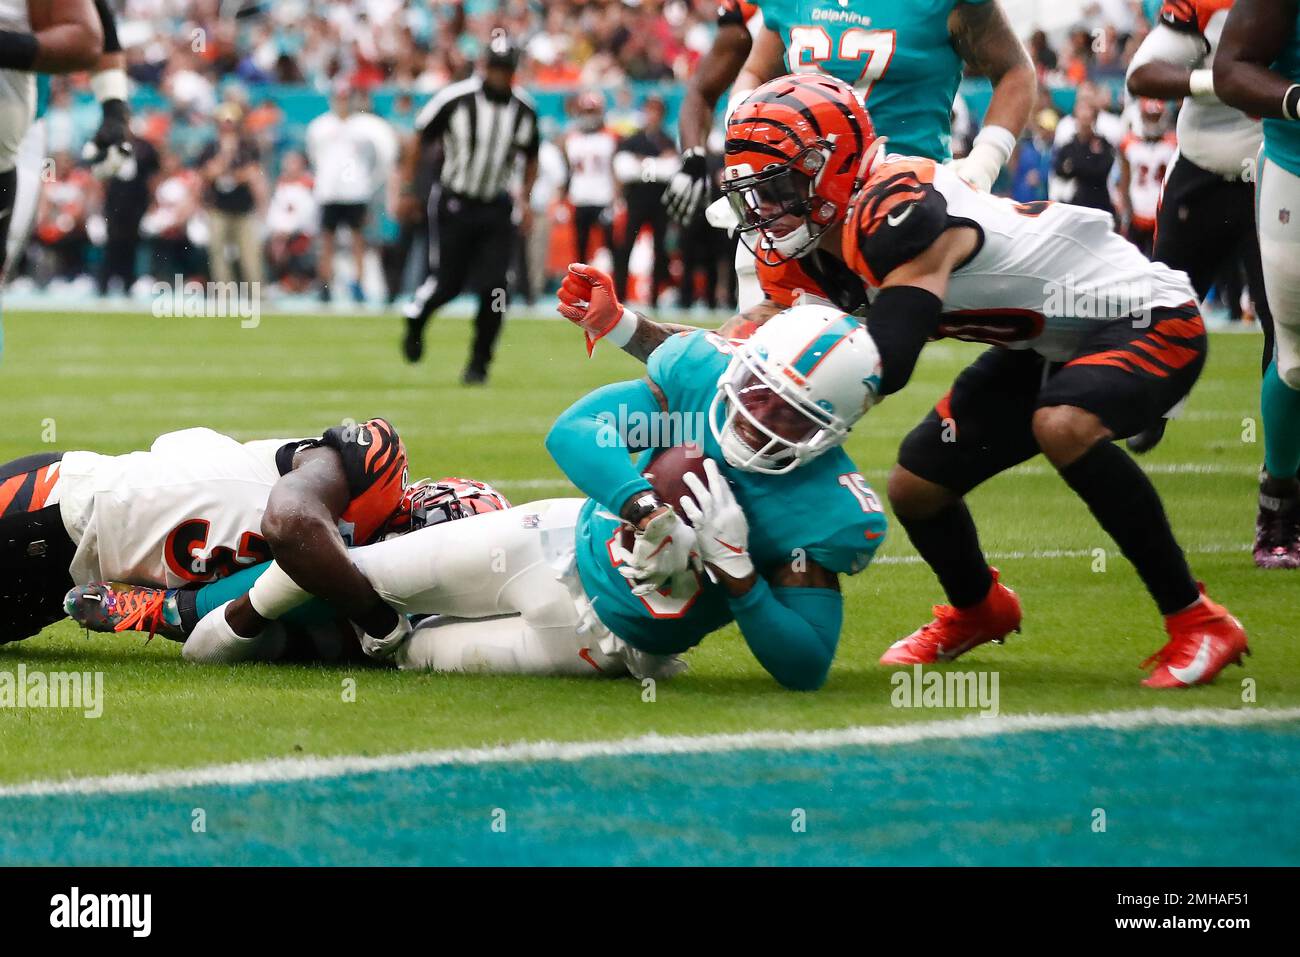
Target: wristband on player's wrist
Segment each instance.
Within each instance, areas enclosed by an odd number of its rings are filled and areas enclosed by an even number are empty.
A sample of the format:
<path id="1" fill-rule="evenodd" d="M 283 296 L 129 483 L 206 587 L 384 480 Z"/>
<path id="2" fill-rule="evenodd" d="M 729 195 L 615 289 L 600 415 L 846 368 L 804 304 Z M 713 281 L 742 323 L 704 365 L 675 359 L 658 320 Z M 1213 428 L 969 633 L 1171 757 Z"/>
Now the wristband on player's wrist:
<path id="1" fill-rule="evenodd" d="M 589 357 L 593 354 L 596 342 L 606 338 L 614 345 L 621 349 L 629 344 L 637 330 L 640 320 L 637 314 L 622 306 L 619 318 L 611 325 L 602 331 L 593 333 L 589 328 L 585 330 L 586 345 Z"/>
<path id="2" fill-rule="evenodd" d="M 1282 97 L 1282 114 L 1285 119 L 1293 121 L 1300 120 L 1300 82 L 1290 86 Z"/>
<path id="3" fill-rule="evenodd" d="M 1189 93 L 1193 98 L 1204 99 L 1209 99 L 1217 97 L 1214 87 L 1213 70 L 1209 68 L 1191 70 L 1188 81 Z"/>
<path id="4" fill-rule="evenodd" d="M 7 30 L 0 30 L 0 69 L 8 69 L 22 71 L 32 71 L 40 49 L 38 40 L 33 34 Z"/>
<path id="5" fill-rule="evenodd" d="M 91 79 L 91 87 L 97 101 L 106 106 L 110 101 L 121 101 L 124 109 L 129 94 L 127 74 L 120 68 L 109 68 L 94 74 Z"/>
<path id="6" fill-rule="evenodd" d="M 638 528 L 647 517 L 665 505 L 653 490 L 646 490 L 636 494 L 625 503 L 620 511 L 620 517 L 629 524 Z"/>
<path id="7" fill-rule="evenodd" d="M 988 151 L 990 157 L 997 162 L 997 172 L 1006 164 L 1015 149 L 1017 141 L 1016 135 L 1006 128 L 995 124 L 991 124 L 983 127 L 972 142 L 972 147 L 982 147 Z"/>

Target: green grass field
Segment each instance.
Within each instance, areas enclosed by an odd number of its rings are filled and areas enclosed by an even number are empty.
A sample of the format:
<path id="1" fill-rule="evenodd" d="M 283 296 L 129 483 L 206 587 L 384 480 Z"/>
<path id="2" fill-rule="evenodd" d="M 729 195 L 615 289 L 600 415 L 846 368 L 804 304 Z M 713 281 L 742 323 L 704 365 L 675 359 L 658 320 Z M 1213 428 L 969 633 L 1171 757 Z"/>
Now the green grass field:
<path id="1" fill-rule="evenodd" d="M 83 634 L 66 621 L 25 642 L 0 647 L 0 668 L 104 673 L 104 714 L 95 721 L 65 710 L 0 710 L 0 785 L 309 756 L 367 756 L 540 741 L 581 742 L 634 737 L 831 729 L 952 720 L 975 711 L 894 708 L 890 671 L 875 664 L 885 646 L 927 619 L 941 592 L 895 526 L 872 567 L 846 584 L 847 613 L 839 654 L 827 687 L 813 695 L 783 692 L 752 659 L 734 628 L 717 633 L 688 655 L 692 670 L 645 699 L 636 682 L 427 675 L 326 667 L 245 666 L 222 670 L 188 667 L 171 641 Z M 540 441 L 556 414 L 584 391 L 610 380 L 639 376 L 642 368 L 620 352 L 601 348 L 590 361 L 567 322 L 519 320 L 508 324 L 489 388 L 467 392 L 458 383 L 470 335 L 466 321 L 440 320 L 431 327 L 426 360 L 413 368 L 398 358 L 398 320 L 379 316 L 266 317 L 251 330 L 232 320 L 26 313 L 5 315 L 0 461 L 47 449 L 133 450 L 169 430 L 204 424 L 242 439 L 313 434 L 346 418 L 384 415 L 399 428 L 417 475 L 459 474 L 492 481 L 516 503 L 572 493 Z M 1248 557 L 1261 446 L 1257 420 L 1258 338 L 1216 334 L 1209 364 L 1184 416 L 1143 464 L 1150 469 L 1197 575 L 1247 625 L 1254 655 L 1211 686 L 1177 693 L 1143 690 L 1139 662 L 1165 642 L 1160 619 L 1128 564 L 1041 458 L 992 481 L 971 498 L 985 547 L 1025 605 L 1024 634 L 972 653 L 951 668 L 998 672 L 1002 715 L 1065 714 L 1141 709 L 1285 709 L 1300 706 L 1299 575 L 1255 570 Z M 1172 734 L 1162 751 L 1160 730 L 1123 738 L 1061 732 L 1011 736 L 976 753 L 956 744 L 918 745 L 928 757 L 890 771 L 891 749 L 823 755 L 868 762 L 874 784 L 901 793 L 1000 793 L 1059 779 L 1064 789 L 1043 793 L 1041 809 L 1060 803 L 1082 836 L 1107 767 L 1122 785 L 1135 807 L 1204 786 L 1218 789 L 1205 800 L 1259 802 L 1296 795 L 1296 760 L 1277 762 L 1278 747 L 1296 756 L 1295 723 L 1270 737 L 1251 730 Z M 106 843 L 83 842 L 140 800 L 60 804 L 61 798 L 0 800 L 0 862 L 177 863 L 359 862 L 357 848 L 376 841 L 364 800 L 335 802 L 298 793 L 294 826 L 263 834 L 244 815 L 236 833 L 258 835 L 210 851 L 184 844 L 172 857 L 148 857 L 161 828 L 190 829 L 185 798 L 182 822 L 147 815 Z M 911 801 L 860 822 L 850 814 L 835 819 L 854 840 L 801 857 L 773 849 L 767 859 L 794 863 L 880 861 L 1067 862 L 1042 855 L 1062 826 L 1054 816 L 1020 825 L 1006 844 L 973 825 L 967 842 L 917 858 L 908 823 L 925 804 Z M 853 434 L 848 451 L 879 490 L 901 439 L 979 347 L 942 343 L 930 346 L 909 389 L 875 409 Z M 497 862 L 489 845 L 440 843 L 436 829 L 411 834 L 373 862 Z M 825 762 L 776 771 L 763 761 L 735 772 L 756 785 L 784 781 L 773 810 L 785 835 L 801 782 L 821 794 Z M 655 862 L 644 846 L 588 845 L 577 858 L 553 835 L 499 861 Z M 577 766 L 542 783 L 525 775 L 467 802 L 479 813 L 512 799 L 545 806 L 552 791 L 602 774 Z M 1224 861 L 1300 863 L 1296 823 L 1274 819 Z M 1089 862 L 1197 861 L 1139 836 L 1153 825 L 1146 819 L 1108 856 L 1091 845 Z M 760 842 L 729 856 L 725 849 L 759 827 L 726 827 L 725 821 L 687 841 L 706 862 L 752 861 Z M 477 784 L 448 774 L 422 778 L 414 806 L 436 794 L 453 817 Z M 644 767 L 625 787 L 676 788 L 663 768 Z M 1078 783 L 1051 770 L 1072 753 L 1098 776 Z M 1193 815 L 1178 820 L 1188 848 L 1216 826 Z M 677 831 L 630 808 L 626 813 L 670 843 Z M 1150 759 L 1118 758 L 1135 736 Z M 221 797 L 249 809 L 252 797 Z"/>

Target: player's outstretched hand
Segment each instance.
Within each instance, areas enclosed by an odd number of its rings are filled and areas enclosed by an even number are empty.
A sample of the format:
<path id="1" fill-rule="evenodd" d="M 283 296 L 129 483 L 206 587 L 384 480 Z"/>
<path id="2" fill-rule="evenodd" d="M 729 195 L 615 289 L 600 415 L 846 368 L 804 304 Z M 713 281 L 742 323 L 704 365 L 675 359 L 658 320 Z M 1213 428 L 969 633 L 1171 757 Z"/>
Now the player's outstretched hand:
<path id="1" fill-rule="evenodd" d="M 696 533 L 698 551 L 704 563 L 713 566 L 730 578 L 745 579 L 755 571 L 748 549 L 748 522 L 727 481 L 713 459 L 705 459 L 704 466 L 708 487 L 696 475 L 686 472 L 682 479 L 691 491 L 692 497 L 682 497 L 679 504 L 690 521 Z"/>
<path id="2" fill-rule="evenodd" d="M 671 592 L 684 595 L 693 582 L 694 574 L 700 563 L 696 548 L 696 532 L 669 507 L 650 520 L 644 530 L 637 532 L 631 552 L 624 550 L 617 556 L 623 559 L 618 571 L 632 585 L 632 593 L 641 597 L 668 585 Z"/>
<path id="3" fill-rule="evenodd" d="M 560 314 L 583 329 L 587 340 L 589 354 L 597 341 L 611 331 L 620 321 L 624 310 L 616 294 L 613 279 L 602 271 L 584 263 L 571 263 L 558 292 Z"/>

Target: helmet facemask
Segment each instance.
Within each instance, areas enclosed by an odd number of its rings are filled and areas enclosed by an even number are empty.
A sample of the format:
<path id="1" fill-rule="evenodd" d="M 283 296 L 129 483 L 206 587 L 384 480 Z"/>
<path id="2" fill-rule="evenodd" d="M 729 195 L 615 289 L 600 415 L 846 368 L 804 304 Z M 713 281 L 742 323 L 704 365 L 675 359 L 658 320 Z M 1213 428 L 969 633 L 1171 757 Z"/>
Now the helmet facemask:
<path id="1" fill-rule="evenodd" d="M 744 471 L 778 475 L 787 473 L 844 442 L 850 426 L 837 416 L 821 408 L 806 397 L 792 379 L 771 368 L 747 343 L 741 343 L 721 378 L 709 414 L 710 427 L 729 465 Z"/>
<path id="2" fill-rule="evenodd" d="M 723 190 L 738 220 L 741 239 L 757 259 L 768 265 L 777 265 L 804 255 L 816 246 L 825 231 L 842 217 L 842 209 L 817 194 L 817 187 L 833 145 L 823 143 L 805 149 L 788 162 L 769 166 L 755 173 L 745 174 L 746 166 L 729 167 L 724 175 Z M 778 235 L 770 228 L 790 216 L 801 218 L 802 224 L 789 231 Z"/>
<path id="3" fill-rule="evenodd" d="M 407 486 L 401 502 L 385 527 L 385 538 L 409 533 L 430 526 L 469 517 L 476 514 L 510 508 L 509 502 L 492 487 L 472 480 L 453 478 L 437 480 L 422 479 Z"/>

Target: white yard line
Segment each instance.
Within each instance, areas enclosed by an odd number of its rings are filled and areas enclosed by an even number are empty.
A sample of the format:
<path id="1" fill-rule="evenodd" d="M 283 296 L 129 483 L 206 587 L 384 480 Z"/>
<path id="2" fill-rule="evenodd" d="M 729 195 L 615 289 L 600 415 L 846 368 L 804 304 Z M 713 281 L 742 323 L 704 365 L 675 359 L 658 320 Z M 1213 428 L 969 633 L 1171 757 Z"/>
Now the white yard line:
<path id="1" fill-rule="evenodd" d="M 445 766 L 464 766 L 552 761 L 573 762 L 597 758 L 648 755 L 682 755 L 748 751 L 806 751 L 868 746 L 887 747 L 939 740 L 967 740 L 1030 732 L 1090 729 L 1129 730 L 1156 727 L 1231 727 L 1300 721 L 1300 707 L 1272 709 L 1159 708 L 1066 715 L 974 716 L 952 720 L 889 726 L 865 726 L 813 731 L 769 731 L 691 736 L 653 734 L 630 738 L 577 742 L 538 741 L 488 747 L 411 752 L 382 756 L 300 757 L 142 773 L 36 781 L 0 787 L 0 797 L 119 794 L 208 786 L 234 786 L 329 779 L 352 775 Z"/>
<path id="2" fill-rule="evenodd" d="M 1094 558 L 1096 549 L 1061 549 L 994 551 L 985 553 L 985 557 L 991 560 L 1045 560 L 1087 558 Z M 1242 553 L 1250 552 L 1252 548 L 1251 542 L 1224 544 L 1209 544 L 1184 548 L 1185 553 L 1199 555 Z M 922 559 L 918 554 L 892 556 L 886 555 L 874 559 L 872 565 L 902 565 L 922 563 Z"/>
<path id="3" fill-rule="evenodd" d="M 1259 472 L 1259 465 L 1236 465 L 1220 463 L 1183 462 L 1179 463 L 1139 463 L 1147 473 L 1157 475 L 1227 475 L 1256 477 Z M 488 479 L 489 484 L 528 489 L 573 488 L 572 483 L 560 477 L 542 478 L 498 478 Z M 1037 464 L 1024 464 L 1009 470 L 1004 474 L 1038 476 L 1055 474 L 1055 469 L 1047 465 Z M 864 470 L 865 475 L 884 479 L 888 469 Z"/>

